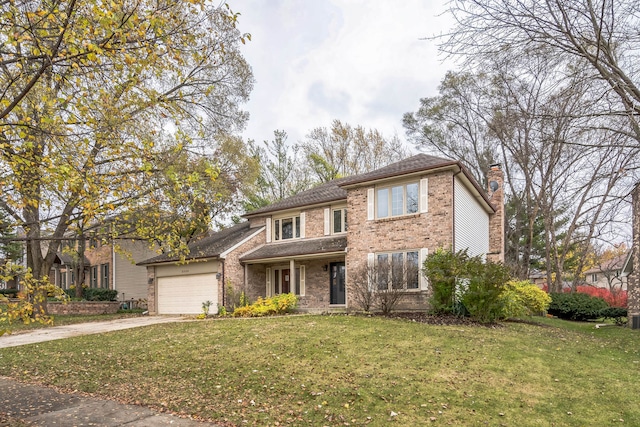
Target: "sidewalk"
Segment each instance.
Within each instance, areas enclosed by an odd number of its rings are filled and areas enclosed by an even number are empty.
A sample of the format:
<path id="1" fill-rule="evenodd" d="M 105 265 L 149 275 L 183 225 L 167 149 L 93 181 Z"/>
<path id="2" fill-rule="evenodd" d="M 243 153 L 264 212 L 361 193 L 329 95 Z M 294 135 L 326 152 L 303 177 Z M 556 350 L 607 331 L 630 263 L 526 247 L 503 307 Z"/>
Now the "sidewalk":
<path id="1" fill-rule="evenodd" d="M 163 323 L 190 321 L 183 317 L 146 316 L 140 317 L 126 318 L 102 322 L 92 322 L 43 328 L 14 335 L 6 335 L 0 336 L 0 349 L 17 346 L 61 339 L 84 335 L 96 334 L 138 327 Z"/>
<path id="2" fill-rule="evenodd" d="M 113 426 L 142 427 L 162 426 L 193 427 L 215 426 L 215 424 L 196 421 L 154 411 L 141 406 L 121 404 L 113 401 L 62 393 L 46 387 L 23 384 L 8 378 L 0 377 L 0 426 L 22 425 L 37 426 L 57 426 L 61 427 L 84 426 L 98 426 L 109 427 Z M 2 417 L 4 413 L 9 417 Z"/>

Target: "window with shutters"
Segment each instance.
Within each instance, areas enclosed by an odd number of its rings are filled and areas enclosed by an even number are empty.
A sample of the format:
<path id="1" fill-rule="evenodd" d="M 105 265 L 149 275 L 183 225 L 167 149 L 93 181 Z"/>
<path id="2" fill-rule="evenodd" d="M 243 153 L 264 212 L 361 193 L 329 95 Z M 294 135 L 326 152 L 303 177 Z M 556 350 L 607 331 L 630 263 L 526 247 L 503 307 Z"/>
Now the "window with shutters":
<path id="1" fill-rule="evenodd" d="M 419 289 L 419 252 L 411 250 L 404 252 L 376 253 L 375 257 L 376 277 L 377 290 L 408 289 L 406 290 Z"/>
<path id="2" fill-rule="evenodd" d="M 272 232 L 274 241 L 278 241 L 292 239 L 301 237 L 301 228 L 302 228 L 300 216 L 299 215 L 290 217 L 277 218 L 273 220 L 273 228 Z"/>
<path id="3" fill-rule="evenodd" d="M 345 233 L 347 230 L 347 208 L 340 208 L 338 209 L 332 209 L 332 233 L 334 234 Z"/>
<path id="4" fill-rule="evenodd" d="M 378 187 L 376 190 L 376 218 L 384 218 L 418 213 L 419 209 L 419 182 L 410 182 L 384 187 Z"/>

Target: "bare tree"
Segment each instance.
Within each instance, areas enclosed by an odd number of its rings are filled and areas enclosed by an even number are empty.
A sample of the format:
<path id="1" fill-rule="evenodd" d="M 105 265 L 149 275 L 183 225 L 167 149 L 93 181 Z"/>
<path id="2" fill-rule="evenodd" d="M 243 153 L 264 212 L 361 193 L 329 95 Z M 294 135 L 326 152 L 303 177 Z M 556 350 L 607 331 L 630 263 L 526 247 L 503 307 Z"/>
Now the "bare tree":
<path id="1" fill-rule="evenodd" d="M 340 177 L 368 172 L 407 157 L 408 151 L 397 137 L 388 138 L 382 135 L 378 130 L 372 129 L 368 130 L 361 126 L 354 127 L 338 120 L 334 120 L 330 129 L 320 127 L 313 129 L 302 143 L 301 147 L 306 155 L 310 168 L 320 182 L 326 182 Z"/>
<path id="2" fill-rule="evenodd" d="M 601 86 L 600 96 L 611 104 L 611 115 L 621 115 L 627 118 L 626 130 L 620 130 L 640 141 L 640 127 L 638 123 L 640 112 L 640 88 L 637 80 L 640 70 L 638 43 L 640 43 L 640 3 L 633 0 L 454 0 L 448 9 L 458 23 L 451 33 L 446 36 L 440 47 L 445 52 L 464 56 L 469 63 L 484 63 L 507 57 L 523 62 L 543 56 L 554 57 L 557 62 L 555 69 L 559 74 L 570 75 L 577 70 L 583 70 Z"/>
<path id="3" fill-rule="evenodd" d="M 356 268 L 356 272 L 351 276 L 350 289 L 355 302 L 361 309 L 368 312 L 372 308 L 376 309 L 386 315 L 395 310 L 399 303 L 407 297 L 409 289 L 419 289 L 419 269 L 417 252 L 399 252 L 390 254 L 379 254 L 375 262 L 363 264 Z"/>

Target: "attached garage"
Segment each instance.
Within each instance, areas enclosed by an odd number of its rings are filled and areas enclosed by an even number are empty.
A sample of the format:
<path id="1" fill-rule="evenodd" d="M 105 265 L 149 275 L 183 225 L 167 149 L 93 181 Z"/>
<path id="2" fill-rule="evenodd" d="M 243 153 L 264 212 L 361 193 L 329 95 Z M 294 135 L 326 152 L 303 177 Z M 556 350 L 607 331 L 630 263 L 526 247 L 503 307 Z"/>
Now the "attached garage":
<path id="1" fill-rule="evenodd" d="M 217 314 L 217 304 L 218 298 L 217 294 L 218 286 L 215 274 L 212 273 L 208 274 L 201 274 L 186 276 L 162 277 L 157 281 L 158 291 L 157 295 L 158 301 L 158 314 L 194 314 L 203 313 L 202 304 L 206 301 L 211 301 L 210 314 Z"/>
<path id="2" fill-rule="evenodd" d="M 186 265 L 159 265 L 155 267 L 156 283 L 156 294 L 157 314 L 199 314 L 203 312 L 202 304 L 207 301 L 212 301 L 209 314 L 217 314 L 218 296 L 219 289 L 217 277 L 219 262 L 212 260 Z"/>

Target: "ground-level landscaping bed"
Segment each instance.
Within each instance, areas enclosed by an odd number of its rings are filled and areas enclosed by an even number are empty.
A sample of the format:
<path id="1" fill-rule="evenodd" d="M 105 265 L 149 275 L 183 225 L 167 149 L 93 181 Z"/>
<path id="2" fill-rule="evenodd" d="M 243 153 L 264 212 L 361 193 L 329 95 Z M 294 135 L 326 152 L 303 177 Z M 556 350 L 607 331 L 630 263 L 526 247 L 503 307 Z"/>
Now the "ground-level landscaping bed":
<path id="1" fill-rule="evenodd" d="M 41 383 L 212 420 L 230 425 L 387 425 L 392 422 L 398 425 L 541 425 L 570 426 L 595 425 L 640 425 L 640 408 L 636 398 L 640 393 L 640 336 L 637 331 L 616 327 L 596 329 L 592 325 L 545 319 L 545 327 L 523 323 L 507 323 L 495 328 L 469 324 L 431 325 L 408 319 L 342 315 L 338 316 L 289 316 L 273 318 L 211 320 L 153 326 L 96 336 L 87 336 L 39 344 L 37 352 L 30 346 L 0 350 L 0 375 Z"/>

